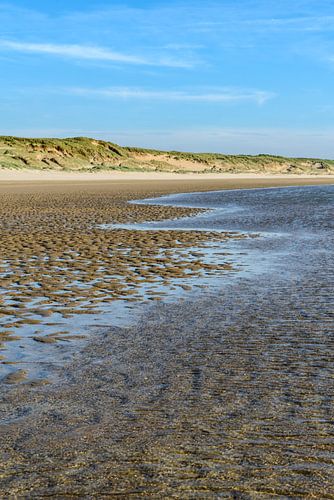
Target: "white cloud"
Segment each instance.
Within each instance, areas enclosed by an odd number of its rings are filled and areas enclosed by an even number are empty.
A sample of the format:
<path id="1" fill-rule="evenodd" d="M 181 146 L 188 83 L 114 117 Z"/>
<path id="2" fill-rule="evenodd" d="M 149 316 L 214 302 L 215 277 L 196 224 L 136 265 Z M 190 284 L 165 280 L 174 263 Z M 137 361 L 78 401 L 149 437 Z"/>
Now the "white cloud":
<path id="1" fill-rule="evenodd" d="M 244 20 L 243 24 L 250 27 L 255 26 L 270 30 L 290 30 L 310 32 L 315 31 L 333 31 L 333 24 L 334 16 L 296 16 L 294 17 L 268 18 Z"/>
<path id="2" fill-rule="evenodd" d="M 105 88 L 101 89 L 79 88 L 67 89 L 70 93 L 81 96 L 91 97 L 131 99 L 170 101 L 220 103 L 247 101 L 253 101 L 260 105 L 264 103 L 276 95 L 270 92 L 255 90 L 232 89 L 226 88 L 217 91 L 209 92 L 198 92 L 172 91 L 158 91 L 125 87 L 123 88 Z"/>
<path id="3" fill-rule="evenodd" d="M 151 59 L 134 55 L 129 55 L 113 51 L 108 48 L 95 46 L 89 46 L 74 44 L 61 44 L 39 43 L 18 42 L 5 40 L 0 40 L 0 49 L 25 53 L 46 54 L 81 60 L 91 60 L 106 61 L 129 64 L 155 66 L 178 67 L 183 67 L 185 68 L 193 66 L 191 62 L 166 58 Z"/>
<path id="4" fill-rule="evenodd" d="M 182 43 L 169 43 L 164 46 L 165 49 L 177 50 L 175 51 L 182 50 L 187 50 L 204 49 L 206 46 L 204 44 L 200 44 Z"/>

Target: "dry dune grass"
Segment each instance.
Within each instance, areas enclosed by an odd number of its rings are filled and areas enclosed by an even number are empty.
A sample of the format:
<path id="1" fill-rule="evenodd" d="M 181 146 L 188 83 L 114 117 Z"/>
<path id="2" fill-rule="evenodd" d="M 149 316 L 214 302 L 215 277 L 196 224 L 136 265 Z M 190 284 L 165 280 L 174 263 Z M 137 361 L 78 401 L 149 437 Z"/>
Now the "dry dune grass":
<path id="1" fill-rule="evenodd" d="M 213 153 L 189 153 L 172 151 L 168 152 L 147 149 L 122 147 L 113 143 L 83 137 L 64 139 L 30 139 L 11 137 L 0 137 L 0 167 L 10 169 L 35 169 L 44 170 L 92 172 L 108 170 L 135 171 L 150 171 L 187 173 L 261 173 L 308 174 L 319 175 L 334 173 L 334 161 L 303 158 L 289 158 L 267 155 L 250 156 L 244 155 L 229 155 Z"/>

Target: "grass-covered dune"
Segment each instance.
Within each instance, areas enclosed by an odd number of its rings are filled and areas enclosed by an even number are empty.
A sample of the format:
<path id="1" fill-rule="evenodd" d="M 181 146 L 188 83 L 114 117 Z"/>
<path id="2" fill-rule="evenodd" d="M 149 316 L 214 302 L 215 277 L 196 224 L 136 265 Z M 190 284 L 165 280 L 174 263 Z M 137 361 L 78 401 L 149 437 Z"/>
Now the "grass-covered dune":
<path id="1" fill-rule="evenodd" d="M 258 173 L 327 174 L 334 173 L 334 160 L 324 160 L 308 158 L 291 158 L 267 155 L 250 156 L 246 155 L 229 155 L 214 153 L 190 153 L 125 147 L 109 142 L 82 137 L 60 139 L 22 138 L 7 136 L 0 136 L 0 169 L 29 169 L 75 171 L 124 170 L 129 170 L 192 173 Z"/>

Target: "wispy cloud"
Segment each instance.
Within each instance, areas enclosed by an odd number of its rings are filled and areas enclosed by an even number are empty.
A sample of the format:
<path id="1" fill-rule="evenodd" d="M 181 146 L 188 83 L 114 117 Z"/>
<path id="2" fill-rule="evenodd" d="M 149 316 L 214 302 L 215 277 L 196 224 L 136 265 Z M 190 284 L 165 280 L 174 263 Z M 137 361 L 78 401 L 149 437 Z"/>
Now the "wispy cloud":
<path id="1" fill-rule="evenodd" d="M 183 61 L 165 57 L 154 59 L 147 58 L 135 55 L 130 55 L 117 52 L 105 47 L 80 45 L 78 44 L 61 44 L 39 43 L 20 42 L 4 40 L 0 40 L 0 50 L 14 51 L 24 53 L 46 54 L 81 60 L 108 61 L 112 62 L 138 65 L 159 66 L 187 68 L 192 66 L 191 61 Z"/>
<path id="2" fill-rule="evenodd" d="M 268 18 L 244 20 L 243 22 L 244 26 L 253 27 L 257 27 L 270 30 L 279 30 L 302 31 L 308 32 L 317 31 L 332 31 L 334 30 L 333 26 L 334 16 L 296 16 L 294 17 L 278 17 L 274 18 L 272 17 Z"/>
<path id="3" fill-rule="evenodd" d="M 125 87 L 123 88 L 105 88 L 101 89 L 81 88 L 77 88 L 67 89 L 70 93 L 81 96 L 120 99 L 134 99 L 149 100 L 195 102 L 220 103 L 224 103 L 246 101 L 253 101 L 260 105 L 264 103 L 276 95 L 271 92 L 256 90 L 231 89 L 227 88 L 212 92 L 199 92 L 173 91 L 160 91 L 132 88 Z"/>
<path id="4" fill-rule="evenodd" d="M 334 55 L 330 54 L 331 55 L 325 54 L 324 54 L 322 58 L 322 59 L 328 63 L 329 63 L 333 64 L 334 62 Z"/>
<path id="5" fill-rule="evenodd" d="M 206 45 L 202 44 L 195 44 L 187 43 L 169 43 L 164 46 L 165 49 L 177 50 L 175 51 L 182 50 L 187 50 L 204 49 Z"/>

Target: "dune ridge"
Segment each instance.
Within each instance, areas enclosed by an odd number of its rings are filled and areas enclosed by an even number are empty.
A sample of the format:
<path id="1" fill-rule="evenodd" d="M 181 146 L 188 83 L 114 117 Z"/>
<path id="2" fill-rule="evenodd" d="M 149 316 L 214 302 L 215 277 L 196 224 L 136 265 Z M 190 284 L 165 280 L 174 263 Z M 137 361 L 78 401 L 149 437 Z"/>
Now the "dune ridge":
<path id="1" fill-rule="evenodd" d="M 334 160 L 330 160 L 307 158 L 292 158 L 262 154 L 257 156 L 245 155 L 227 155 L 220 153 L 199 153 L 168 151 L 129 147 L 123 147 L 113 143 L 84 137 L 78 137 L 61 139 L 51 138 L 23 138 L 8 136 L 0 136 L 0 168 L 14 170 L 42 170 L 83 172 L 114 171 L 160 172 L 173 173 L 200 173 L 204 174 L 219 173 L 293 174 L 320 175 L 334 174 Z"/>

